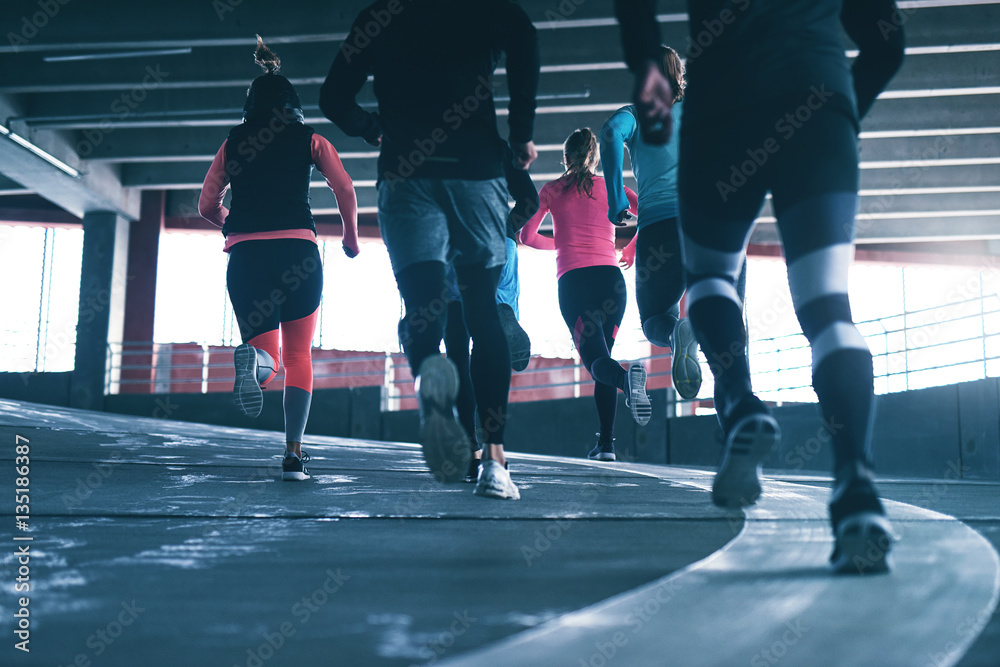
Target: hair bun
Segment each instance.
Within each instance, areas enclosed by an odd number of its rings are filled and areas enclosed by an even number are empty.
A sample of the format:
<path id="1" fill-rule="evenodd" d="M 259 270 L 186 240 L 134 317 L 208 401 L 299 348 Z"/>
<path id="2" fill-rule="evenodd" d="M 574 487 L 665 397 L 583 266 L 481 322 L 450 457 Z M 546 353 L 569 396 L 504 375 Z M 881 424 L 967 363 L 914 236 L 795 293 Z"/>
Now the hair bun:
<path id="1" fill-rule="evenodd" d="M 266 74 L 276 74 L 280 69 L 280 58 L 264 44 L 262 37 L 258 33 L 257 38 L 257 46 L 254 55 L 255 63 L 263 69 Z"/>

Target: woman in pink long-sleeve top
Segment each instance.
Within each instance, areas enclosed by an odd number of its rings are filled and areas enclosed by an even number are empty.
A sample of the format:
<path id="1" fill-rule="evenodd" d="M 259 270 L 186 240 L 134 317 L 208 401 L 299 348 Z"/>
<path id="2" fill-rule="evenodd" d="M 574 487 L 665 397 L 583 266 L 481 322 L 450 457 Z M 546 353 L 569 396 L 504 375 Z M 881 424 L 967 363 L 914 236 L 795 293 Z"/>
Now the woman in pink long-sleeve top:
<path id="1" fill-rule="evenodd" d="M 615 247 L 615 228 L 607 218 L 605 181 L 595 171 L 599 158 L 597 138 L 588 127 L 573 132 L 564 144 L 564 163 L 566 170 L 562 177 L 543 186 L 539 194 L 540 208 L 519 233 L 522 243 L 535 248 L 555 249 L 560 309 L 584 364 L 595 380 L 595 399 L 600 425 L 597 444 L 588 455 L 591 459 L 613 461 L 615 457 L 613 439 L 618 389 L 623 391 L 634 418 L 641 425 L 646 424 L 651 416 L 650 401 L 645 392 L 646 371 L 640 363 L 633 363 L 627 372 L 610 354 L 626 307 L 626 288 Z M 554 237 L 539 236 L 538 229 L 547 212 L 552 214 Z M 637 210 L 637 196 L 632 190 L 625 188 L 633 216 Z"/>
<path id="2" fill-rule="evenodd" d="M 228 255 L 227 286 L 243 342 L 235 351 L 236 377 L 233 397 L 245 415 L 256 417 L 262 408 L 262 387 L 275 378 L 280 362 L 285 365 L 284 396 L 286 443 L 282 480 L 303 480 L 310 477 L 303 465 L 301 442 L 310 410 L 313 380 L 311 346 L 318 318 L 323 282 L 323 272 L 309 200 L 310 174 L 314 165 L 322 172 L 336 197 L 343 222 L 343 249 L 350 258 L 358 254 L 356 198 L 352 182 L 332 145 L 304 123 L 299 99 L 289 80 L 277 73 L 281 62 L 258 38 L 255 60 L 266 72 L 251 84 L 244 109 L 244 122 L 233 128 L 214 159 L 204 183 L 199 203 L 200 215 L 222 228 Z M 232 187 L 231 209 L 227 210 L 222 203 L 228 187 Z"/>

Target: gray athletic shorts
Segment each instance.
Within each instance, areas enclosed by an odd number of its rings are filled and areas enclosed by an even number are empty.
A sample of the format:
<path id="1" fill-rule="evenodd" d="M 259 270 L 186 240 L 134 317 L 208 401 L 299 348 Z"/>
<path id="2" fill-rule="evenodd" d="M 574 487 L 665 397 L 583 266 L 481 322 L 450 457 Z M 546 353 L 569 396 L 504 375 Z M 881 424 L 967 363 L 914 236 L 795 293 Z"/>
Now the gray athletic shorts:
<path id="1" fill-rule="evenodd" d="M 431 179 L 408 179 L 394 182 L 390 188 L 385 181 L 378 185 L 378 217 L 381 234 L 388 251 L 393 271 L 396 275 L 411 264 L 426 261 L 452 262 L 456 264 L 484 264 L 487 269 L 505 264 L 506 250 L 505 224 L 509 212 L 506 180 L 499 178 L 487 180 Z"/>

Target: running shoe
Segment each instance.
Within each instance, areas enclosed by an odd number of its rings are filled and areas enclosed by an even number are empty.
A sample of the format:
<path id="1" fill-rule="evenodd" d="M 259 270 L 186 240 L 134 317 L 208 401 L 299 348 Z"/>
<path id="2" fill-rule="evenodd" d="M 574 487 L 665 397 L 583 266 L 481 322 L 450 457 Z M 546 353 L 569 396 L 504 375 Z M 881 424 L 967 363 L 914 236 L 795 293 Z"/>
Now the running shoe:
<path id="1" fill-rule="evenodd" d="M 422 446 L 424 458 L 432 474 L 439 482 L 446 483 L 460 482 L 466 474 L 471 456 L 468 437 L 458 421 L 455 406 L 459 382 L 457 369 L 451 361 L 441 355 L 433 355 L 422 362 L 419 374 L 415 382 L 416 393 L 419 401 L 421 422 L 419 439 Z"/>
<path id="2" fill-rule="evenodd" d="M 628 370 L 627 378 L 628 389 L 625 400 L 626 406 L 630 408 L 634 419 L 641 426 L 646 425 L 650 420 L 652 412 L 650 399 L 645 390 L 646 380 L 646 372 L 641 363 L 633 362 Z"/>
<path id="3" fill-rule="evenodd" d="M 614 447 L 614 439 L 606 443 L 602 443 L 599 432 L 597 435 L 598 439 L 597 443 L 588 455 L 588 459 L 602 461 L 615 461 L 616 457 Z"/>
<path id="4" fill-rule="evenodd" d="M 829 509 L 835 540 L 835 546 L 830 558 L 830 568 L 836 574 L 859 575 L 885 573 L 890 569 L 889 556 L 894 539 L 892 528 L 875 488 L 870 470 L 858 462 L 840 473 L 831 498 Z"/>
<path id="5" fill-rule="evenodd" d="M 736 508 L 751 505 L 757 502 L 762 490 L 759 478 L 762 460 L 780 440 L 780 428 L 765 405 L 754 394 L 747 394 L 727 411 L 724 422 L 732 425 L 727 431 L 725 448 L 722 461 L 713 483 L 713 501 L 716 505 L 729 508 Z"/>
<path id="6" fill-rule="evenodd" d="M 519 372 L 525 370 L 530 360 L 530 339 L 519 323 L 512 307 L 505 303 L 500 303 L 497 307 L 501 325 L 507 339 L 510 352 L 512 370 Z"/>
<path id="7" fill-rule="evenodd" d="M 468 483 L 477 483 L 478 479 L 481 462 L 481 459 L 474 457 L 470 459 L 467 473 L 464 481 Z"/>
<path id="8" fill-rule="evenodd" d="M 482 463 L 477 484 L 474 490 L 475 495 L 492 498 L 518 500 L 520 496 L 517 486 L 512 482 L 509 472 L 506 467 L 493 460 L 487 460 Z"/>
<path id="9" fill-rule="evenodd" d="M 702 373 L 698 358 L 698 344 L 689 320 L 685 318 L 679 320 L 674 328 L 672 338 L 672 364 L 671 373 L 674 389 L 683 399 L 693 399 L 698 395 L 702 382 Z"/>
<path id="10" fill-rule="evenodd" d="M 310 457 L 308 453 L 302 452 L 301 458 L 292 452 L 286 452 L 282 462 L 282 481 L 303 481 L 310 478 L 309 471 L 305 468 L 303 464 L 309 461 Z"/>
<path id="11" fill-rule="evenodd" d="M 258 381 L 258 369 L 257 350 L 252 346 L 245 343 L 237 347 L 234 352 L 235 377 L 234 392 L 234 400 L 239 410 L 248 417 L 257 417 L 261 412 L 263 400 L 263 395 L 261 387 Z"/>

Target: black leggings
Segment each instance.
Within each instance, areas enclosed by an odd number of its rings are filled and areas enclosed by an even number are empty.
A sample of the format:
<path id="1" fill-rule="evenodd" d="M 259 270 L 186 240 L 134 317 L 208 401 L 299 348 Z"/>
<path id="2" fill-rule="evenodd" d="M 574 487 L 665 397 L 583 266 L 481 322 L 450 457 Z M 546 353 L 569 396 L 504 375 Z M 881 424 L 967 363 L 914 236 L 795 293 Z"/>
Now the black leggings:
<path id="1" fill-rule="evenodd" d="M 309 241 L 297 239 L 243 241 L 231 246 L 227 268 L 227 287 L 243 341 L 248 341 L 265 332 L 278 329 L 280 324 L 307 317 L 318 308 L 322 296 L 323 282 L 323 269 L 317 244 Z"/>
<path id="2" fill-rule="evenodd" d="M 558 279 L 558 296 L 561 313 L 572 335 L 583 364 L 595 380 L 594 396 L 599 418 L 602 440 L 609 441 L 613 436 L 618 389 L 625 390 L 627 374 L 620 364 L 612 358 L 610 353 L 623 318 L 627 299 L 625 281 L 618 266 L 595 266 L 569 270 Z"/>
<path id="3" fill-rule="evenodd" d="M 511 370 L 508 344 L 499 320 L 495 299 L 501 266 L 487 269 L 480 264 L 454 266 L 463 301 L 464 321 L 473 342 L 470 366 L 470 372 L 482 433 L 482 442 L 488 444 L 503 444 Z M 449 302 L 445 279 L 445 264 L 437 261 L 412 263 L 395 276 L 406 309 L 405 328 L 408 340 L 403 343 L 412 372 L 417 375 L 424 359 L 438 353 L 444 332 Z"/>
<path id="4" fill-rule="evenodd" d="M 848 267 L 853 256 L 853 237 L 858 183 L 857 122 L 849 99 L 815 89 L 745 110 L 734 123 L 731 117 L 703 118 L 682 125 L 679 193 L 691 322 L 715 378 L 717 406 L 733 405 L 740 396 L 752 390 L 745 352 L 746 333 L 734 285 L 754 219 L 770 189 L 788 269 L 788 281 L 797 317 L 813 351 L 813 385 L 827 424 L 836 424 L 829 436 L 833 443 L 835 472 L 859 460 L 869 464 L 868 425 L 873 399 L 872 357 L 864 340 L 853 324 L 847 290 Z"/>
<path id="5" fill-rule="evenodd" d="M 686 288 L 682 261 L 678 221 L 675 217 L 645 225 L 637 231 L 635 264 L 636 296 L 643 331 L 648 341 L 660 347 L 671 347 L 671 335 L 679 317 L 679 302 Z"/>
<path id="6" fill-rule="evenodd" d="M 459 375 L 459 391 L 456 403 L 459 421 L 468 435 L 474 451 L 479 449 L 475 415 L 476 401 L 471 378 L 470 361 L 470 336 L 465 323 L 461 301 L 449 301 L 447 309 L 447 319 L 444 334 L 444 339 L 447 357 L 454 363 Z"/>

